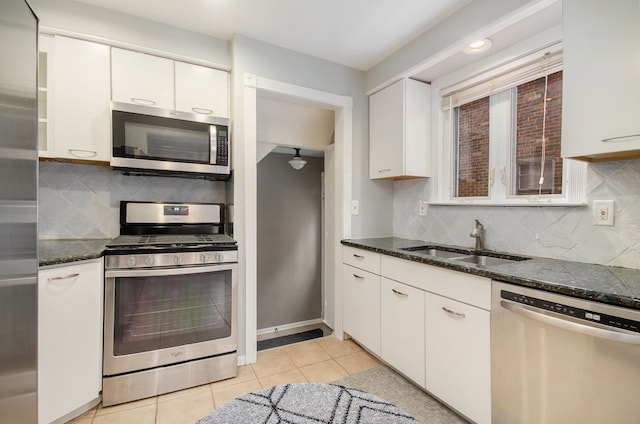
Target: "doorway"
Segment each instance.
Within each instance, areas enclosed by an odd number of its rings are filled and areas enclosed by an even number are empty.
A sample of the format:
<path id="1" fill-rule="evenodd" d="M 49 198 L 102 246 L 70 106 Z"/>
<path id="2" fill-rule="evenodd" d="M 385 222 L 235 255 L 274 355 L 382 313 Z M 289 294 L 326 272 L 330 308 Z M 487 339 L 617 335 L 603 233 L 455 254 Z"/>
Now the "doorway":
<path id="1" fill-rule="evenodd" d="M 236 224 L 243 224 L 243 251 L 241 255 L 244 261 L 245 306 L 244 310 L 245 326 L 245 363 L 252 363 L 256 361 L 257 345 L 257 168 L 256 160 L 257 154 L 257 92 L 268 92 L 333 110 L 335 114 L 334 130 L 335 134 L 335 143 L 331 150 L 331 163 L 326 167 L 333 170 L 332 181 L 334 185 L 330 198 L 326 198 L 326 222 L 331 224 L 326 228 L 325 265 L 326 276 L 335 284 L 333 288 L 333 303 L 334 331 L 336 337 L 342 339 L 342 309 L 340 268 L 333 265 L 341 262 L 340 240 L 351 236 L 350 206 L 351 187 L 352 123 L 352 98 L 258 77 L 251 74 L 244 74 L 244 146 L 241 166 L 244 172 L 242 187 L 235 188 L 243 205 L 244 213 L 236 218 Z"/>

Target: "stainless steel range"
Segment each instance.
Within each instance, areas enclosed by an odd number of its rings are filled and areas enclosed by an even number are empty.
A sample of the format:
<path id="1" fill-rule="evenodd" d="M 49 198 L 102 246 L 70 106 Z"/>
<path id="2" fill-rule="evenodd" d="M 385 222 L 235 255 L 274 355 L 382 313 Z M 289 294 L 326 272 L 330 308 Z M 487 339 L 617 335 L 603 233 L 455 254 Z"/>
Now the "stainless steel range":
<path id="1" fill-rule="evenodd" d="M 108 244 L 105 253 L 105 309 L 103 381 L 103 405 L 107 406 L 157 395 L 236 376 L 237 370 L 237 245 L 235 240 L 225 234 L 224 204 L 181 203 L 121 202 L 120 211 L 121 235 Z"/>

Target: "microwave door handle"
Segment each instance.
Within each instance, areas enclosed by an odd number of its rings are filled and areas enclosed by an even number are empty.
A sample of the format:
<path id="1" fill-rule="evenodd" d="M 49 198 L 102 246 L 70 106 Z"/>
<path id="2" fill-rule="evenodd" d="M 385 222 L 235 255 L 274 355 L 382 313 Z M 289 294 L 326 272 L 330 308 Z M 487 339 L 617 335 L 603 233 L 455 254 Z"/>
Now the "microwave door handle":
<path id="1" fill-rule="evenodd" d="M 210 125 L 209 128 L 209 132 L 210 154 L 210 164 L 214 164 L 213 165 L 217 164 L 217 127 L 214 125 Z"/>

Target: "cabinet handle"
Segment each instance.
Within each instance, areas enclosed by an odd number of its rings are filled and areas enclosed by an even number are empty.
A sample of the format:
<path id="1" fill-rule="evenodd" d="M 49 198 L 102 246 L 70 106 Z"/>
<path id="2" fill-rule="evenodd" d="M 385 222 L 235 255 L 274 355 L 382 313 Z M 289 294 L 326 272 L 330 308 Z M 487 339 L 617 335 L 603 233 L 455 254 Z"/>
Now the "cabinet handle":
<path id="1" fill-rule="evenodd" d="M 356 275 L 358 274 L 353 274 L 353 276 L 357 279 L 361 279 L 361 280 L 365 278 L 362 276 Z"/>
<path id="2" fill-rule="evenodd" d="M 623 136 L 608 138 L 600 141 L 606 143 L 611 142 L 624 142 L 633 141 L 638 138 L 640 138 L 640 134 L 635 134 L 633 135 Z"/>
<path id="3" fill-rule="evenodd" d="M 364 256 L 356 254 L 353 254 L 354 257 L 358 259 L 364 259 Z"/>
<path id="4" fill-rule="evenodd" d="M 390 172 L 392 170 L 390 169 L 382 169 L 377 172 L 382 173 Z"/>
<path id="5" fill-rule="evenodd" d="M 463 313 L 456 312 L 445 307 L 442 307 L 442 310 L 449 315 L 456 318 L 465 318 L 466 315 Z"/>
<path id="6" fill-rule="evenodd" d="M 48 278 L 48 281 L 58 281 L 76 278 L 77 277 L 81 274 L 77 273 L 74 273 L 64 276 L 52 277 Z"/>
<path id="7" fill-rule="evenodd" d="M 138 98 L 131 98 L 132 102 L 137 104 L 144 105 L 155 105 L 156 103 L 156 101 L 146 99 Z"/>
<path id="8" fill-rule="evenodd" d="M 97 156 L 97 152 L 95 151 L 76 149 L 67 149 L 69 154 L 76 157 L 81 158 L 89 158 Z"/>
<path id="9" fill-rule="evenodd" d="M 204 114 L 209 115 L 213 114 L 213 111 L 209 109 L 203 108 L 194 107 L 193 109 L 192 107 L 192 111 L 199 114 Z"/>
<path id="10" fill-rule="evenodd" d="M 409 295 L 406 293 L 401 292 L 395 289 L 392 289 L 392 292 L 399 296 L 406 297 Z"/>

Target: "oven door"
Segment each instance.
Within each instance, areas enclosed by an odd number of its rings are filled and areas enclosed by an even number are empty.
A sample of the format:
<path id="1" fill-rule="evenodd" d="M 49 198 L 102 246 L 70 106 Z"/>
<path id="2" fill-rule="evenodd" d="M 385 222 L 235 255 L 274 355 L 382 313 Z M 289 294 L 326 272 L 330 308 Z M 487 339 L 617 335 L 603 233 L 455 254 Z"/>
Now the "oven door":
<path id="1" fill-rule="evenodd" d="M 237 263 L 221 265 L 164 269 L 108 270 L 105 275 L 104 372 L 105 377 L 234 352 L 237 348 Z"/>

